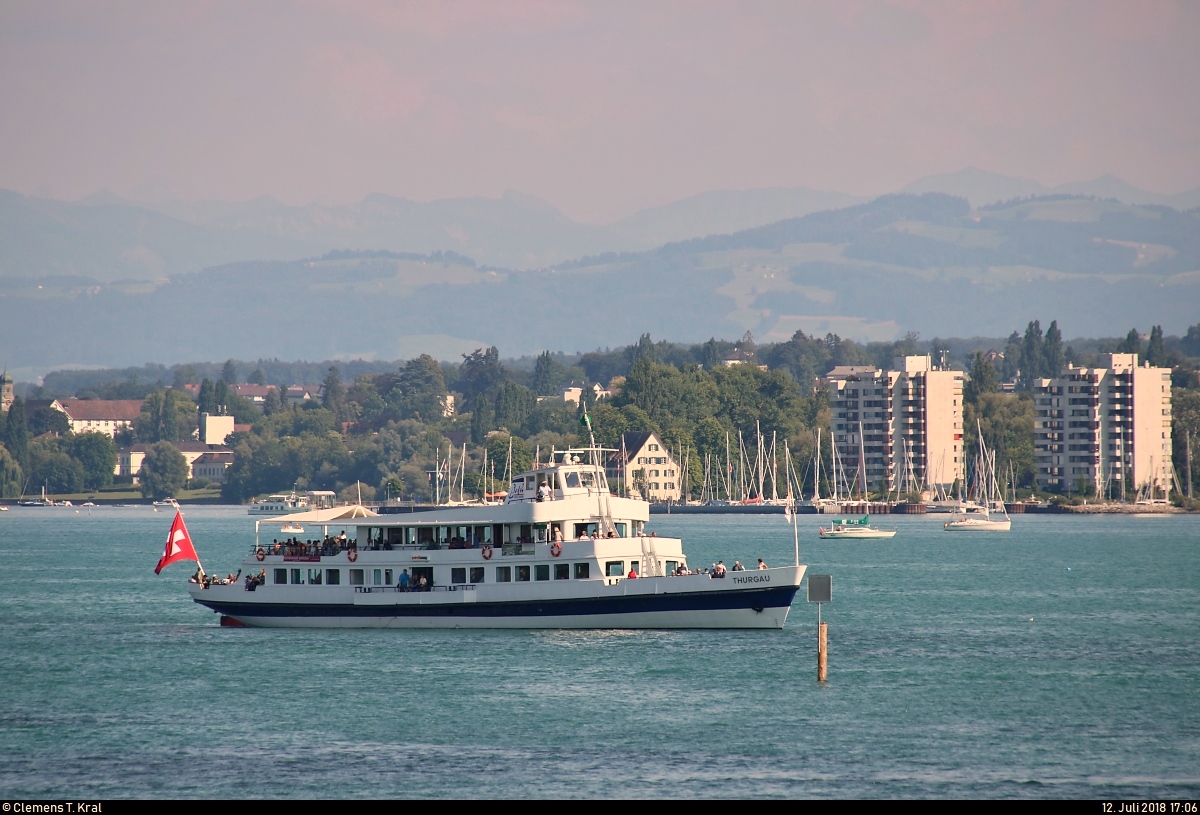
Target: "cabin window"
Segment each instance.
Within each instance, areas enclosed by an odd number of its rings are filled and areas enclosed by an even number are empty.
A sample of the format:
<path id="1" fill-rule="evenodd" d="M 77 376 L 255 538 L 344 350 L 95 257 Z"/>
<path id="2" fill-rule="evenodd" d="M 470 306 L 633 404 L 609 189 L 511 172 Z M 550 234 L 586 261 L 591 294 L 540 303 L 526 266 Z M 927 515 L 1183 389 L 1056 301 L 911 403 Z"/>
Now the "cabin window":
<path id="1" fill-rule="evenodd" d="M 278 568 L 274 570 L 274 583 L 278 585 L 285 585 L 288 581 L 287 569 L 283 568 Z"/>
<path id="2" fill-rule="evenodd" d="M 455 567 L 451 569 L 451 584 L 466 584 L 466 567 Z"/>
<path id="3" fill-rule="evenodd" d="M 597 524 L 593 523 L 576 523 L 574 536 L 579 539 L 590 537 L 597 532 L 598 528 Z"/>
<path id="4" fill-rule="evenodd" d="M 583 486 L 588 488 L 592 488 L 596 487 L 596 481 L 595 474 L 591 472 L 584 472 L 580 474 Z"/>
<path id="5" fill-rule="evenodd" d="M 630 572 L 636 575 L 640 575 L 640 565 L 638 561 L 630 561 Z"/>
<path id="6" fill-rule="evenodd" d="M 421 545 L 428 545 L 434 541 L 434 533 L 435 531 L 433 527 L 419 527 L 416 529 L 417 533 L 417 543 Z"/>
<path id="7" fill-rule="evenodd" d="M 533 527 L 529 524 L 522 524 L 520 527 L 520 535 L 519 542 L 532 542 Z"/>
<path id="8" fill-rule="evenodd" d="M 669 560 L 666 563 L 666 575 L 673 575 L 678 569 L 678 562 Z"/>
<path id="9" fill-rule="evenodd" d="M 578 488 L 581 486 L 579 473 L 575 472 L 568 472 L 566 475 L 566 486 L 569 488 Z"/>
<path id="10" fill-rule="evenodd" d="M 605 566 L 605 572 L 607 576 L 621 577 L 625 575 L 623 568 L 623 561 L 608 561 Z"/>
<path id="11" fill-rule="evenodd" d="M 616 533 L 618 537 L 627 537 L 627 524 L 619 522 L 615 524 L 616 529 Z"/>
<path id="12" fill-rule="evenodd" d="M 360 586 L 364 585 L 364 569 L 349 569 L 349 585 L 354 586 Z"/>
<path id="13" fill-rule="evenodd" d="M 303 574 L 303 570 L 299 568 L 294 568 L 290 570 L 290 582 L 294 585 L 301 585 L 304 583 Z"/>
<path id="14" fill-rule="evenodd" d="M 530 582 L 530 568 L 528 565 L 516 566 L 516 582 Z"/>
<path id="15" fill-rule="evenodd" d="M 490 545 L 492 542 L 492 527 L 487 525 L 474 526 L 474 541 L 475 545 Z"/>
<path id="16" fill-rule="evenodd" d="M 383 574 L 381 569 L 374 569 L 372 575 L 372 585 L 378 586 L 380 585 L 384 585 L 383 580 Z M 390 583 L 390 579 L 388 582 Z"/>
<path id="17" fill-rule="evenodd" d="M 549 564 L 540 564 L 535 566 L 535 579 L 538 581 L 548 581 L 550 578 L 550 571 Z"/>
<path id="18" fill-rule="evenodd" d="M 308 569 L 308 585 L 318 585 L 322 584 L 322 569 Z"/>
<path id="19" fill-rule="evenodd" d="M 566 580 L 570 578 L 570 564 L 561 563 L 559 564 L 554 564 L 554 580 Z"/>
<path id="20" fill-rule="evenodd" d="M 485 582 L 485 571 L 483 567 L 470 567 L 470 583 L 477 584 Z"/>
<path id="21" fill-rule="evenodd" d="M 326 569 L 326 583 L 329 585 L 340 585 L 340 576 L 341 572 L 340 569 Z"/>
<path id="22" fill-rule="evenodd" d="M 586 562 L 574 564 L 574 575 L 576 580 L 585 580 L 590 578 L 590 564 Z"/>
<path id="23" fill-rule="evenodd" d="M 393 581 L 393 569 L 384 569 L 384 581 L 383 585 L 391 585 Z"/>
<path id="24" fill-rule="evenodd" d="M 496 582 L 499 583 L 512 582 L 511 566 L 500 566 L 496 568 Z"/>

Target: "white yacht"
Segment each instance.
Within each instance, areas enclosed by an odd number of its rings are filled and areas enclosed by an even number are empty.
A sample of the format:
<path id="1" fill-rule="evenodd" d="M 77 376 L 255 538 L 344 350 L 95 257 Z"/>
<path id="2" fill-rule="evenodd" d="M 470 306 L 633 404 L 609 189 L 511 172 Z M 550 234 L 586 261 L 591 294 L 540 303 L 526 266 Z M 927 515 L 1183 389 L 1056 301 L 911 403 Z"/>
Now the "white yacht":
<path id="1" fill-rule="evenodd" d="M 336 494 L 331 491 L 309 491 L 300 496 L 294 490 L 288 494 L 273 494 L 264 499 L 252 501 L 248 509 L 248 514 L 255 516 L 272 517 L 283 515 L 305 512 L 317 509 L 333 508 L 335 502 Z"/>
<path id="2" fill-rule="evenodd" d="M 818 527 L 819 537 L 823 539 L 849 539 L 854 540 L 877 539 L 891 539 L 897 534 L 896 530 L 877 529 L 871 526 L 869 515 L 858 519 L 832 519 L 829 527 Z"/>
<path id="3" fill-rule="evenodd" d="M 690 569 L 680 539 L 644 533 L 650 507 L 644 501 L 610 495 L 599 448 L 555 452 L 551 460 L 513 478 L 504 503 L 448 507 L 398 515 L 376 515 L 362 507 L 338 507 L 256 522 L 256 542 L 240 566 L 249 579 L 230 584 L 188 583 L 194 601 L 222 615 L 222 624 L 279 627 L 361 628 L 542 628 L 565 629 L 676 628 L 782 628 L 806 567 L 799 564 L 748 571 L 730 571 L 723 578 Z M 324 533 L 320 541 L 266 540 L 263 526 L 301 522 Z"/>

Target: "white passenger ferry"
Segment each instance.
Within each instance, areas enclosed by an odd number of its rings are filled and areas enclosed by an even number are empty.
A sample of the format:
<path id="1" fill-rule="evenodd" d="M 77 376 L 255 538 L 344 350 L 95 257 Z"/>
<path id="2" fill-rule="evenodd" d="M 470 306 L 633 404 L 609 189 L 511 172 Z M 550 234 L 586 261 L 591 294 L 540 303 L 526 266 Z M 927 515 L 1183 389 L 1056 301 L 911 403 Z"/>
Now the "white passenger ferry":
<path id="1" fill-rule="evenodd" d="M 248 514 L 255 516 L 272 517 L 334 507 L 336 495 L 333 491 L 308 491 L 302 496 L 293 491 L 287 494 L 273 494 L 264 499 L 252 501 L 248 509 Z"/>
<path id="2" fill-rule="evenodd" d="M 223 584 L 188 583 L 193 600 L 223 615 L 222 624 L 282 627 L 532 628 L 576 629 L 657 628 L 782 628 L 806 567 L 799 564 L 748 571 L 731 571 L 721 578 L 689 568 L 680 539 L 645 534 L 649 504 L 610 494 L 598 449 L 555 452 L 552 460 L 514 478 L 503 504 L 449 507 L 397 515 L 373 515 L 359 507 L 359 518 L 344 519 L 345 506 L 302 515 L 307 528 L 325 530 L 321 541 L 267 539 L 270 521 L 257 521 L 256 544 L 240 567 L 249 579 Z M 296 523 L 297 516 L 286 516 L 278 522 Z"/>

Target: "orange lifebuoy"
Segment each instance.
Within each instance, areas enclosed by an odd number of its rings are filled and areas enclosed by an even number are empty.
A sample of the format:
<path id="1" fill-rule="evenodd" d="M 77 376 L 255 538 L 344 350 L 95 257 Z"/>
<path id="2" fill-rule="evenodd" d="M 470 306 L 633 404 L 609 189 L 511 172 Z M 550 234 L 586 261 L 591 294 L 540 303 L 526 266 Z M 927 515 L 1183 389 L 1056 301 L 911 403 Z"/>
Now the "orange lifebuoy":
<path id="1" fill-rule="evenodd" d="M 560 557 L 562 550 L 562 544 L 556 541 L 550 546 L 550 552 L 553 557 Z"/>
<path id="2" fill-rule="evenodd" d="M 356 548 L 352 548 L 347 551 L 347 555 L 349 562 L 356 562 L 358 555 Z"/>
<path id="3" fill-rule="evenodd" d="M 265 550 L 260 546 L 256 551 L 256 559 L 261 562 L 265 559 L 266 554 Z"/>
<path id="4" fill-rule="evenodd" d="M 492 556 L 493 551 L 493 547 L 489 546 L 483 546 L 481 553 L 484 560 L 490 560 Z"/>

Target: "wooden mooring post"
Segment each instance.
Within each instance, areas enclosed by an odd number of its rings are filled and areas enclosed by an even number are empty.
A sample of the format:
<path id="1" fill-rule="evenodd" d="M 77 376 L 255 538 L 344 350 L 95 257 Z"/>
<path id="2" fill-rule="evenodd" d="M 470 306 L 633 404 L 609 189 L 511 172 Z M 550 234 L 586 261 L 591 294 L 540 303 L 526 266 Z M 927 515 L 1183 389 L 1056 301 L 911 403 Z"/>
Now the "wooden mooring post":
<path id="1" fill-rule="evenodd" d="M 821 620 L 821 603 L 832 602 L 832 575 L 808 575 L 807 596 L 808 602 L 816 602 L 818 606 L 818 650 L 817 681 L 822 682 L 827 681 L 827 624 Z"/>

